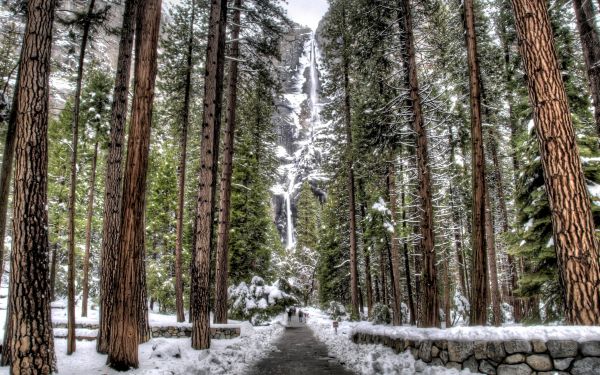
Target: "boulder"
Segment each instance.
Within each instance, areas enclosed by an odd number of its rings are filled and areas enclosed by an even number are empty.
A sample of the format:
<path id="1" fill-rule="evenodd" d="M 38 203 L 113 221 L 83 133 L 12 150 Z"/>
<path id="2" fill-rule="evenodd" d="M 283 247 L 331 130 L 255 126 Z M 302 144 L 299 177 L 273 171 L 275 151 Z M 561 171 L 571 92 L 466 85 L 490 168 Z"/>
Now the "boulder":
<path id="1" fill-rule="evenodd" d="M 567 370 L 571 364 L 574 358 L 565 358 L 561 359 L 554 359 L 554 365 L 555 369 L 560 370 Z"/>
<path id="2" fill-rule="evenodd" d="M 536 353 L 543 353 L 547 351 L 547 347 L 545 342 L 540 340 L 534 340 L 532 341 L 533 351 Z"/>
<path id="3" fill-rule="evenodd" d="M 570 371 L 572 375 L 583 375 L 600 374 L 600 357 L 587 357 L 574 362 L 573 366 Z"/>
<path id="4" fill-rule="evenodd" d="M 532 374 L 532 370 L 528 365 L 523 363 L 524 364 L 512 365 L 500 365 L 497 370 L 497 375 L 530 375 Z"/>
<path id="5" fill-rule="evenodd" d="M 463 362 L 463 369 L 468 369 L 473 373 L 477 373 L 478 371 L 479 365 L 478 360 L 474 357 L 476 356 L 472 356 L 467 359 L 467 360 Z"/>
<path id="6" fill-rule="evenodd" d="M 550 354 L 554 359 L 561 358 L 573 357 L 577 356 L 578 348 L 578 342 L 571 340 L 549 340 L 546 345 Z"/>
<path id="7" fill-rule="evenodd" d="M 474 341 L 448 341 L 448 348 L 449 360 L 453 362 L 463 362 L 469 357 L 474 354 Z"/>
<path id="8" fill-rule="evenodd" d="M 508 341 L 504 342 L 504 347 L 506 351 L 508 354 L 519 353 L 527 353 L 525 354 L 531 353 L 532 349 L 531 344 L 529 341 L 521 340 L 510 340 L 512 341 Z"/>
<path id="9" fill-rule="evenodd" d="M 521 354 L 517 353 L 519 354 L 513 354 L 505 358 L 504 362 L 507 364 L 517 364 L 525 362 L 526 357 L 524 356 L 526 355 Z"/>
<path id="10" fill-rule="evenodd" d="M 478 371 L 482 373 L 489 375 L 496 375 L 497 371 L 496 372 L 496 367 L 490 362 L 486 360 L 482 360 L 479 365 Z"/>
<path id="11" fill-rule="evenodd" d="M 490 359 L 495 362 L 499 363 L 503 362 L 502 361 L 506 356 L 506 352 L 504 349 L 503 343 L 499 341 L 489 341 L 491 342 L 487 342 L 486 349 L 487 354 L 487 358 Z"/>
<path id="12" fill-rule="evenodd" d="M 427 363 L 431 362 L 432 358 L 432 342 L 430 341 L 423 341 L 420 346 L 419 349 L 419 358 L 423 361 Z"/>
<path id="13" fill-rule="evenodd" d="M 548 355 L 542 354 L 535 354 L 527 357 L 526 362 L 532 368 L 537 371 L 548 371 L 553 369 L 553 365 L 552 360 Z"/>
<path id="14" fill-rule="evenodd" d="M 583 356 L 585 356 L 600 357 L 600 341 L 587 341 L 589 342 L 584 342 L 580 344 L 580 351 Z"/>

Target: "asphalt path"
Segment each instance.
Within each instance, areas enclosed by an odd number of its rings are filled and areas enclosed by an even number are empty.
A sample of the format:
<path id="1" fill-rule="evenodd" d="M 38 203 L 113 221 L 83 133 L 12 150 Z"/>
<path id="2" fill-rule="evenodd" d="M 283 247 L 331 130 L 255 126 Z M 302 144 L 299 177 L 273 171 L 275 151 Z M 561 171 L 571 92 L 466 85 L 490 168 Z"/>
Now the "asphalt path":
<path id="1" fill-rule="evenodd" d="M 311 330 L 303 324 L 294 321 L 291 325 L 286 328 L 284 333 L 275 344 L 277 350 L 272 352 L 270 355 L 264 358 L 253 367 L 249 371 L 248 375 L 351 375 L 354 373 L 347 369 L 335 358 L 328 355 L 327 346 L 315 338 Z"/>

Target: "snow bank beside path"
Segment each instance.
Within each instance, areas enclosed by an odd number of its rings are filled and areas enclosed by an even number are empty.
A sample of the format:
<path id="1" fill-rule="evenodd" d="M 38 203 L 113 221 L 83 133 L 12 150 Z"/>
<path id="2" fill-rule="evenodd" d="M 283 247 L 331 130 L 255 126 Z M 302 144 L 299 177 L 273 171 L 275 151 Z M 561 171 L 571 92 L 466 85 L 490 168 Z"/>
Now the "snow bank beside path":
<path id="1" fill-rule="evenodd" d="M 377 325 L 367 322 L 360 322 L 354 326 L 351 335 L 356 332 L 413 340 L 439 340 L 462 341 L 497 341 L 520 340 L 540 340 L 544 341 L 553 340 L 573 340 L 581 342 L 588 341 L 600 341 L 600 327 L 564 326 L 517 326 L 491 327 L 476 326 L 472 327 L 455 327 L 447 329 L 441 329 L 431 328 L 427 329 L 408 326 L 397 327 Z"/>
<path id="2" fill-rule="evenodd" d="M 250 366 L 276 349 L 273 343 L 283 332 L 283 327 L 277 321 L 269 326 L 253 327 L 249 324 L 242 323 L 241 337 L 231 340 L 212 340 L 210 350 L 197 351 L 192 349 L 190 339 L 173 339 L 157 338 L 139 346 L 139 355 L 140 367 L 125 374 L 164 375 L 217 375 L 221 374 L 236 375 L 242 375 Z M 109 375 L 124 374 L 108 368 L 105 364 L 107 356 L 96 353 L 95 347 L 96 341 L 77 341 L 77 351 L 71 356 L 66 356 L 66 339 L 55 339 L 55 351 L 57 356 L 58 374 L 65 375 L 98 374 Z M 9 375 L 9 367 L 0 367 L 0 375 Z"/>
<path id="3" fill-rule="evenodd" d="M 358 374 L 367 375 L 377 374 L 390 375 L 394 374 L 401 375 L 411 375 L 418 373 L 429 375 L 445 375 L 472 374 L 469 370 L 458 371 L 441 367 L 430 367 L 421 361 L 416 361 L 409 351 L 398 354 L 391 349 L 380 345 L 357 345 L 351 341 L 351 336 L 354 329 L 362 323 L 340 321 L 337 336 L 334 332 L 331 319 L 321 311 L 313 308 L 302 309 L 309 313 L 308 325 L 318 339 L 327 345 L 330 355 L 334 356 L 344 365 Z"/>

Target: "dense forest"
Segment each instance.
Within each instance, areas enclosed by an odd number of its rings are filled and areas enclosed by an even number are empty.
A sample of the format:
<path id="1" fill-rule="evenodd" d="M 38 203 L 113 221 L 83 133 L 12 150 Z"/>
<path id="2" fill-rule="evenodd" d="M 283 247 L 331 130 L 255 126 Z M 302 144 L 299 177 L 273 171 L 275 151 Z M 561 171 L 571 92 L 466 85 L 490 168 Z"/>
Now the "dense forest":
<path id="1" fill-rule="evenodd" d="M 171 315 L 192 325 L 191 347 L 199 350 L 211 347 L 210 325 L 235 318 L 259 323 L 292 304 L 346 310 L 351 320 L 375 320 L 394 325 L 435 327 L 530 324 L 600 325 L 600 273 L 597 229 L 600 224 L 600 2 L 581 0 L 329 0 L 329 9 L 314 31 L 289 19 L 283 0 L 184 0 L 162 4 L 160 0 L 62 0 L 0 0 L 0 135 L 3 139 L 0 178 L 0 280 L 9 292 L 1 362 L 14 374 L 47 374 L 56 371 L 51 305 L 55 301 L 65 301 L 68 317 L 67 354 L 76 352 L 76 318 L 99 310 L 97 350 L 115 370 L 139 367 L 138 345 L 151 339 L 149 312 Z M 242 291 L 265 284 L 284 292 L 286 299 L 264 305 L 238 307 Z"/>

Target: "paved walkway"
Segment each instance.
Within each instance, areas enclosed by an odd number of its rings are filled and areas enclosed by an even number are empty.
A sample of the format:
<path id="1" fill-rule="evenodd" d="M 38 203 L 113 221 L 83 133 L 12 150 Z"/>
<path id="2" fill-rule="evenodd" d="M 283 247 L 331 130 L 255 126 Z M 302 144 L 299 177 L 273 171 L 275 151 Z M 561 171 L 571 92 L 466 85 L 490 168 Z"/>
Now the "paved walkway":
<path id="1" fill-rule="evenodd" d="M 343 367 L 336 358 L 328 356 L 327 347 L 315 338 L 311 330 L 303 324 L 295 324 L 286 328 L 284 334 L 275 344 L 278 350 L 273 352 L 259 362 L 249 371 L 249 375 L 353 375 L 353 373 Z"/>

